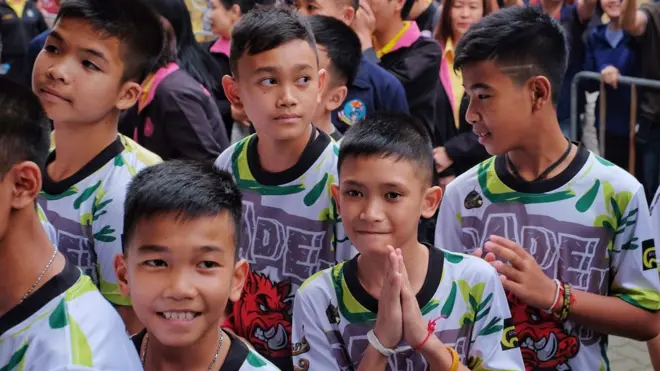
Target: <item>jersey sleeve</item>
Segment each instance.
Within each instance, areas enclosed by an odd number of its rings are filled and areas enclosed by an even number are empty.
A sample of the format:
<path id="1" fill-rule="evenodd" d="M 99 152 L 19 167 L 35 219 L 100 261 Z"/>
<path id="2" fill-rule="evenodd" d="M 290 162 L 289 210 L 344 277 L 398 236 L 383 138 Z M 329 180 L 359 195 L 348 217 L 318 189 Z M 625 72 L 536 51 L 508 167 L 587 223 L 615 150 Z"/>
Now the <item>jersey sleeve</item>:
<path id="1" fill-rule="evenodd" d="M 323 319 L 327 317 L 316 310 L 314 304 L 308 294 L 304 290 L 299 290 L 294 300 L 292 334 L 292 341 L 293 347 L 292 351 L 294 368 L 304 370 L 340 371 L 337 361 L 334 359 L 332 348 L 323 329 Z M 316 303 L 318 308 L 320 303 Z"/>
<path id="2" fill-rule="evenodd" d="M 215 161 L 214 165 L 216 169 L 222 170 L 225 171 L 231 171 L 231 160 L 232 154 L 235 148 L 235 146 L 230 146 L 230 147 L 224 150 L 218 157 Z"/>
<path id="3" fill-rule="evenodd" d="M 123 231 L 124 206 L 127 184 L 130 179 L 127 172 L 125 182 L 118 182 L 111 184 L 100 183 L 94 194 L 94 202 L 91 214 L 86 217 L 92 218 L 92 236 L 97 265 L 99 288 L 100 293 L 112 304 L 120 306 L 131 306 L 130 298 L 121 295 L 114 271 L 114 260 L 116 256 L 122 253 L 122 244 L 121 235 Z"/>
<path id="4" fill-rule="evenodd" d="M 477 314 L 472 337 L 475 341 L 471 347 L 467 356 L 468 367 L 473 371 L 500 371 L 507 370 L 525 371 L 517 337 L 511 316 L 506 296 L 497 273 L 492 267 L 484 266 L 482 275 L 487 277 L 480 306 L 485 306 Z"/>
<path id="5" fill-rule="evenodd" d="M 618 297 L 635 306 L 652 311 L 660 310 L 660 277 L 656 260 L 656 252 L 651 217 L 643 188 L 640 184 L 625 208 L 621 207 L 625 201 L 625 194 L 621 192 L 612 197 L 611 207 L 613 216 L 612 221 L 616 222 L 612 227 L 616 236 L 610 251 L 610 268 L 612 275 L 609 295 Z"/>
<path id="6" fill-rule="evenodd" d="M 447 186 L 445 195 L 442 200 L 435 229 L 435 237 L 434 242 L 435 246 L 453 252 L 462 253 L 466 253 L 461 241 L 461 219 L 460 209 L 457 204 L 459 197 L 456 180 Z"/>

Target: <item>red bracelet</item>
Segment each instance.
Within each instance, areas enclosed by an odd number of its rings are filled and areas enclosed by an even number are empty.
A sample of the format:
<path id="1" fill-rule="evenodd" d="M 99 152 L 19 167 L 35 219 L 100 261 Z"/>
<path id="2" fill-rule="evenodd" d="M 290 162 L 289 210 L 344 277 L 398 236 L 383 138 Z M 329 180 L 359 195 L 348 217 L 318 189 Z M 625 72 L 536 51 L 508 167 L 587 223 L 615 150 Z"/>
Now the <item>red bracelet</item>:
<path id="1" fill-rule="evenodd" d="M 414 347 L 413 346 L 413 350 L 419 350 L 428 340 L 433 333 L 434 333 L 436 325 L 436 322 L 442 318 L 442 316 L 428 322 L 427 329 L 427 335 L 421 343 Z"/>

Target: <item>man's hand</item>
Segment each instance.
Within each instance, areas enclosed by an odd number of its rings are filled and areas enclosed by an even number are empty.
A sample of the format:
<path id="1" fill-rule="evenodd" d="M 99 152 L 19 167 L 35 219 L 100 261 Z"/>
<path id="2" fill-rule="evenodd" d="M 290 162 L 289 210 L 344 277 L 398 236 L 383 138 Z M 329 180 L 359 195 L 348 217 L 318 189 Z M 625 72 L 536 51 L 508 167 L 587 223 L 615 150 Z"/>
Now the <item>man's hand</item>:
<path id="1" fill-rule="evenodd" d="M 403 324 L 403 336 L 407 343 L 412 347 L 418 346 L 426 339 L 428 331 L 428 327 L 421 313 L 415 294 L 412 289 L 409 281 L 406 268 L 403 261 L 400 250 L 396 250 L 402 272 L 401 304 L 402 308 Z"/>
<path id="2" fill-rule="evenodd" d="M 375 29 L 375 17 L 371 8 L 366 0 L 360 0 L 360 5 L 355 15 L 355 18 L 353 22 L 352 27 L 358 36 L 361 42 L 363 51 L 373 47 L 372 36 Z"/>
<path id="3" fill-rule="evenodd" d="M 601 71 L 601 78 L 605 84 L 607 84 L 611 86 L 615 89 L 617 88 L 618 80 L 620 76 L 620 74 L 619 70 L 615 67 L 611 65 L 610 65 L 606 67 Z"/>
<path id="4" fill-rule="evenodd" d="M 398 344 L 402 337 L 402 314 L 401 299 L 402 277 L 401 269 L 402 263 L 400 257 L 400 249 L 397 253 L 392 246 L 388 246 L 389 251 L 388 272 L 382 287 L 378 303 L 378 312 L 374 332 L 381 344 L 388 349 L 394 349 Z"/>
<path id="5" fill-rule="evenodd" d="M 511 293 L 530 306 L 543 310 L 548 309 L 553 303 L 556 290 L 556 283 L 544 273 L 534 258 L 518 244 L 499 236 L 491 236 L 484 246 L 485 250 L 493 255 L 488 254 L 485 258 L 496 269 L 500 276 L 504 289 Z M 499 258 L 501 261 L 494 260 L 495 257 Z"/>
<path id="6" fill-rule="evenodd" d="M 450 167 L 454 162 L 448 155 L 446 151 L 445 147 L 438 147 L 433 149 L 433 154 L 437 172 L 440 173 Z"/>

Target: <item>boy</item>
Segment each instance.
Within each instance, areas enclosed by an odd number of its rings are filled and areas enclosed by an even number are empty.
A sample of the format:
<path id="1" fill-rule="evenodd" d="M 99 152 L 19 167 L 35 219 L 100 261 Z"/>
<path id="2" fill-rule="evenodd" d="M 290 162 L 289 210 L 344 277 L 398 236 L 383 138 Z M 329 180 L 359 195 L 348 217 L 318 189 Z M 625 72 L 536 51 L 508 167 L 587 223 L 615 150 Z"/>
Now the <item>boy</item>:
<path id="1" fill-rule="evenodd" d="M 434 215 L 442 194 L 441 188 L 432 186 L 433 164 L 431 141 L 423 126 L 410 117 L 393 114 L 378 114 L 369 117 L 347 132 L 339 152 L 339 186 L 333 185 L 332 190 L 345 224 L 346 232 L 360 254 L 355 258 L 323 271 L 309 279 L 299 289 L 294 306 L 294 363 L 312 370 L 343 370 L 351 366 L 360 371 L 405 370 L 522 370 L 523 365 L 514 332 L 509 333 L 508 323 L 510 316 L 505 294 L 495 271 L 480 259 L 465 255 L 454 254 L 417 242 L 417 219 Z"/>
<path id="2" fill-rule="evenodd" d="M 159 19 L 142 2 L 130 0 L 70 0 L 61 4 L 55 25 L 35 63 L 33 75 L 33 88 L 55 128 L 54 138 L 56 146 L 46 161 L 42 193 L 39 198 L 40 205 L 57 232 L 57 246 L 66 257 L 90 276 L 105 298 L 116 306 L 131 334 L 142 327 L 135 320 L 128 299 L 121 296 L 113 271 L 114 257 L 122 252 L 120 234 L 126 185 L 138 170 L 158 161 L 157 157 L 118 134 L 117 129 L 119 112 L 135 105 L 142 91 L 140 84 L 146 73 L 154 68 L 165 43 L 163 30 Z"/>
<path id="3" fill-rule="evenodd" d="M 556 104 L 566 64 L 567 54 L 565 36 L 558 22 L 533 7 L 511 7 L 490 15 L 471 27 L 456 46 L 455 67 L 461 70 L 466 91 L 471 99 L 466 115 L 480 141 L 494 157 L 479 164 L 450 183 L 440 211 L 436 232 L 436 245 L 462 252 L 474 251 L 480 256 L 484 249 L 493 265 L 501 275 L 509 300 L 527 369 L 588 370 L 608 369 L 607 333 L 646 341 L 659 333 L 657 311 L 660 307 L 660 286 L 648 208 L 643 187 L 630 174 L 563 137 L 556 115 Z"/>
<path id="4" fill-rule="evenodd" d="M 229 333 L 224 333 L 218 326 L 229 300 L 238 301 L 249 268 L 245 260 L 238 260 L 241 216 L 241 193 L 228 173 L 214 169 L 213 163 L 199 162 L 186 162 L 175 160 L 156 165 L 140 172 L 130 184 L 126 200 L 123 230 L 124 254 L 116 258 L 115 267 L 122 294 L 131 297 L 136 313 L 146 329 L 132 339 L 140 354 L 145 370 L 172 370 L 225 369 L 241 371 L 256 370 L 273 371 L 277 369 Z"/>
<path id="5" fill-rule="evenodd" d="M 435 40 L 423 36 L 415 21 L 406 21 L 415 0 L 368 0 L 375 17 L 375 30 L 373 34 L 373 42 L 376 53 L 380 60 L 380 66 L 387 70 L 399 79 L 405 90 L 411 114 L 425 125 L 431 134 L 435 132 L 437 90 L 440 86 L 439 76 L 441 57 L 441 48 Z"/>
<path id="6" fill-rule="evenodd" d="M 348 92 L 343 104 L 334 110 L 331 116 L 333 124 L 342 133 L 369 114 L 380 111 L 409 113 L 408 102 L 402 85 L 396 78 L 375 63 L 368 60 L 366 56 L 361 54 L 360 64 L 357 75 L 353 81 L 347 85 Z M 335 0 L 303 0 L 297 3 L 300 14 L 308 15 L 322 15 L 336 18 L 349 26 L 356 22 L 356 15 L 360 12 L 364 12 L 363 8 L 358 8 L 360 3 L 356 0 L 347 1 Z M 364 50 L 363 45 L 360 50 Z"/>
<path id="7" fill-rule="evenodd" d="M 343 135 L 334 126 L 331 118 L 333 111 L 341 106 L 347 96 L 347 87 L 353 83 L 357 74 L 362 55 L 360 42 L 354 31 L 344 23 L 334 18 L 323 16 L 311 16 L 309 20 L 317 45 L 320 67 L 326 71 L 326 86 L 321 95 L 321 104 L 318 105 L 312 122 L 320 129 L 338 142 Z"/>
<path id="8" fill-rule="evenodd" d="M 290 10 L 269 7 L 254 10 L 243 16 L 233 29 L 230 57 L 232 75 L 223 77 L 223 86 L 231 103 L 250 117 L 256 132 L 228 149 L 215 161 L 218 168 L 231 171 L 244 195 L 244 211 L 240 255 L 250 263 L 251 269 L 242 297 L 233 307 L 227 325 L 283 370 L 292 369 L 290 341 L 292 298 L 300 284 L 314 273 L 353 256 L 350 243 L 345 239 L 330 192 L 330 187 L 337 179 L 337 147 L 330 137 L 315 128 L 311 122 L 319 102 L 326 75 L 324 70 L 319 71 L 319 62 L 313 34 L 307 21 Z"/>
<path id="9" fill-rule="evenodd" d="M 125 333 L 120 317 L 103 298 L 88 277 L 72 264 L 54 247 L 41 224 L 35 203 L 41 188 L 41 171 L 48 153 L 50 123 L 37 98 L 27 88 L 0 77 L 0 370 L 141 370 L 138 357 Z"/>

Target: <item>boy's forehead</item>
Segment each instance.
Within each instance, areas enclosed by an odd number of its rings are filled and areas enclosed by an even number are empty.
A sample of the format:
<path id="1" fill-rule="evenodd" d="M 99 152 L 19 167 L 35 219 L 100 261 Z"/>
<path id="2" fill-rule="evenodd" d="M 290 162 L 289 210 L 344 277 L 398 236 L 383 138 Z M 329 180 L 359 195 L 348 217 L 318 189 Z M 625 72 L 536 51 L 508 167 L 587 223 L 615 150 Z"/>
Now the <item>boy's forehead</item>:
<path id="1" fill-rule="evenodd" d="M 469 90 L 484 89 L 496 90 L 503 85 L 511 83 L 510 71 L 504 70 L 508 67 L 499 66 L 496 62 L 490 60 L 467 64 L 461 67 L 461 71 L 464 87 Z"/>
<path id="2" fill-rule="evenodd" d="M 108 62 L 121 63 L 120 50 L 121 43 L 118 38 L 110 36 L 102 30 L 95 29 L 90 22 L 80 18 L 61 18 L 54 26 L 50 35 L 53 39 L 64 42 L 70 47 L 80 49 L 87 51 L 100 56 Z"/>
<path id="3" fill-rule="evenodd" d="M 186 218 L 176 214 L 166 214 L 140 219 L 137 223 L 129 246 L 137 253 L 154 252 L 187 252 L 191 253 L 202 252 L 218 252 L 227 253 L 233 256 L 236 247 L 234 241 L 235 226 L 229 213 L 224 212 L 215 216 L 204 216 L 193 218 Z M 155 249 L 151 248 L 140 248 L 154 246 L 160 247 Z"/>
<path id="4" fill-rule="evenodd" d="M 310 69 L 318 71 L 318 61 L 316 52 L 310 43 L 304 40 L 294 40 L 272 49 L 251 55 L 246 53 L 241 57 L 238 63 L 239 75 L 244 73 L 253 74 L 267 72 L 297 72 L 304 69 Z"/>

